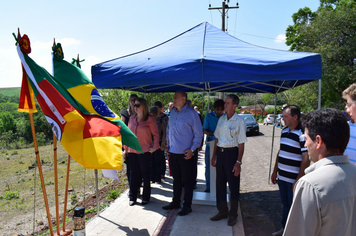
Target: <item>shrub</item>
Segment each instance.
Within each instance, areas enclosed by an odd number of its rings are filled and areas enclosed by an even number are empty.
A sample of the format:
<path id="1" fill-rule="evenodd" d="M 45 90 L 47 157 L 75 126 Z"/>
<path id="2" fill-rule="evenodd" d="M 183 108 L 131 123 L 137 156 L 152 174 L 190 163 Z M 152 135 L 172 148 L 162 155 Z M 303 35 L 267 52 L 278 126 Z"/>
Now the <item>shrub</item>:
<path id="1" fill-rule="evenodd" d="M 115 199 L 120 196 L 122 189 L 112 189 L 113 190 L 109 190 L 107 193 L 107 199 Z"/>
<path id="2" fill-rule="evenodd" d="M 17 192 L 8 191 L 6 192 L 5 193 L 5 199 L 10 200 L 14 199 L 18 199 L 19 197 L 19 193 Z"/>

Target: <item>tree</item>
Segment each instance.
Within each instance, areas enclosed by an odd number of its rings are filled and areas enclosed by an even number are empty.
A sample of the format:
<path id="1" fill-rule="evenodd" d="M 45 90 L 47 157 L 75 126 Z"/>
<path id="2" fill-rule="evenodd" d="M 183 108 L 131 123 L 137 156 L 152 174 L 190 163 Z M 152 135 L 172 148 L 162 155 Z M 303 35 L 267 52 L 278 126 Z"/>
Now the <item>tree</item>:
<path id="1" fill-rule="evenodd" d="M 0 134 L 10 131 L 14 133 L 16 132 L 16 127 L 15 120 L 13 116 L 10 112 L 6 111 L 2 111 L 0 114 Z"/>
<path id="2" fill-rule="evenodd" d="M 356 57 L 356 2 L 348 0 L 332 1 L 334 0 L 322 0 L 319 8 L 317 12 L 311 12 L 309 8 L 300 9 L 297 13 L 293 14 L 293 19 L 294 25 L 287 28 L 287 45 L 291 46 L 291 50 L 302 51 L 315 52 L 320 54 L 322 58 L 323 71 L 322 80 L 322 107 L 328 107 L 343 108 L 343 101 L 341 95 L 343 90 L 356 81 L 356 70 L 354 60 Z M 305 107 L 309 110 L 317 108 L 314 100 L 316 83 L 302 86 L 289 94 L 299 95 L 301 104 L 296 104 Z M 312 108 L 306 103 L 315 104 Z"/>

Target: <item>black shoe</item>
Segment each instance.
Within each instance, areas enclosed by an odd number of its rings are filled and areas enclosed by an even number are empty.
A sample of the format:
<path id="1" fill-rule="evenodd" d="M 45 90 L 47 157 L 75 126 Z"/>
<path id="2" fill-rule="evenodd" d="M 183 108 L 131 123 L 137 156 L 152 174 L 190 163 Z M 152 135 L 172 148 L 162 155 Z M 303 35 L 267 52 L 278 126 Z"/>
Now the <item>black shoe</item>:
<path id="1" fill-rule="evenodd" d="M 171 202 L 170 204 L 162 207 L 164 210 L 179 209 L 180 208 L 180 204 L 176 204 Z"/>
<path id="2" fill-rule="evenodd" d="M 230 226 L 234 226 L 237 222 L 237 217 L 233 217 L 231 215 L 228 220 L 228 221 L 227 225 Z"/>
<path id="3" fill-rule="evenodd" d="M 192 212 L 192 211 L 191 207 L 189 207 L 183 206 L 182 210 L 178 213 L 178 215 L 183 216 L 184 216 Z"/>
<path id="4" fill-rule="evenodd" d="M 228 215 L 227 214 L 223 214 L 219 212 L 217 214 L 209 219 L 212 221 L 219 221 L 219 220 L 228 218 Z"/>
<path id="5" fill-rule="evenodd" d="M 204 192 L 209 193 L 210 193 L 210 190 L 209 189 L 205 189 Z"/>
<path id="6" fill-rule="evenodd" d="M 136 203 L 136 201 L 129 201 L 129 206 L 134 206 Z"/>
<path id="7" fill-rule="evenodd" d="M 142 201 L 141 205 L 144 205 L 148 204 L 149 201 Z"/>

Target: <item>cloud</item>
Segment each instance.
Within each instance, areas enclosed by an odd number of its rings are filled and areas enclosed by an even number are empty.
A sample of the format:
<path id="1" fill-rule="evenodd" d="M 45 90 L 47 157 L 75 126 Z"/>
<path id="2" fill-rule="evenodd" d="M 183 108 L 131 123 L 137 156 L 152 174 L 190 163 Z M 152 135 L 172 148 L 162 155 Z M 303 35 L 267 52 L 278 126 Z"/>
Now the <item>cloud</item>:
<path id="1" fill-rule="evenodd" d="M 61 43 L 62 47 L 68 47 L 75 46 L 79 46 L 82 42 L 73 38 L 64 38 L 60 39 L 55 39 L 56 43 Z M 35 48 L 39 50 L 43 49 L 48 50 L 49 47 L 51 49 L 53 45 L 53 41 L 45 42 L 37 41 L 35 42 L 31 43 L 31 47 Z"/>
<path id="2" fill-rule="evenodd" d="M 278 43 L 282 43 L 286 42 L 286 35 L 284 34 L 279 34 L 274 40 L 274 42 Z"/>
<path id="3" fill-rule="evenodd" d="M 22 76 L 21 63 L 16 51 L 16 47 L 14 46 L 10 48 L 0 48 L 0 87 L 20 87 L 21 85 Z M 48 72 L 52 74 L 52 58 L 51 53 L 52 51 L 53 41 L 44 42 L 36 41 L 31 43 L 31 47 L 32 51 L 29 56 L 39 65 L 45 68 Z M 82 45 L 82 41 L 72 38 L 64 38 L 60 39 L 56 39 L 56 41 L 61 43 L 65 53 L 66 59 L 71 62 L 71 57 L 67 57 L 65 52 L 68 52 L 68 55 L 77 55 L 77 52 L 81 50 L 77 49 Z M 95 57 L 89 59 L 89 63 L 97 62 Z M 90 66 L 86 66 L 86 73 L 90 73 L 90 67 L 92 64 Z"/>

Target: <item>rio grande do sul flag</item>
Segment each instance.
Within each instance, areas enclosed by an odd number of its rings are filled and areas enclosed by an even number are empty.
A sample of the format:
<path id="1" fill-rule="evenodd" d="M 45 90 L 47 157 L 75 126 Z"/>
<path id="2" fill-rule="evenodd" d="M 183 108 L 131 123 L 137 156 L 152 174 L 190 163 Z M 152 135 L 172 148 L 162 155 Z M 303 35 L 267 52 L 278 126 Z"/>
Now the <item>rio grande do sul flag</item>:
<path id="1" fill-rule="evenodd" d="M 59 83 L 43 68 L 37 65 L 26 53 L 18 42 L 17 47 L 18 54 L 21 60 L 23 67 L 37 100 L 54 132 L 68 153 L 72 157 L 85 168 L 96 169 L 108 169 L 121 170 L 122 166 L 122 147 L 120 130 L 120 126 L 96 115 L 88 112 L 77 102 L 63 86 Z"/>

